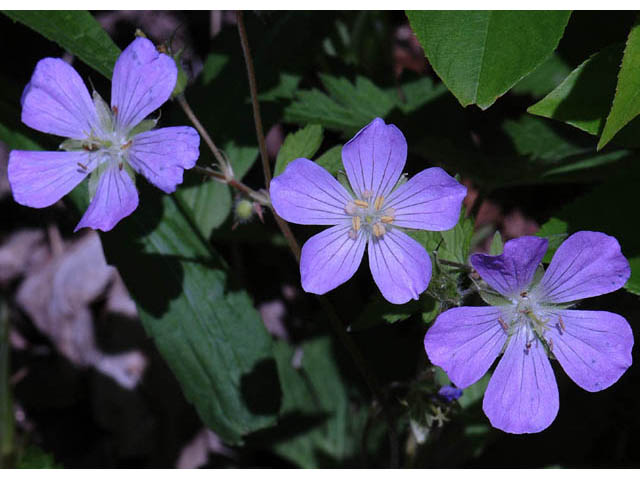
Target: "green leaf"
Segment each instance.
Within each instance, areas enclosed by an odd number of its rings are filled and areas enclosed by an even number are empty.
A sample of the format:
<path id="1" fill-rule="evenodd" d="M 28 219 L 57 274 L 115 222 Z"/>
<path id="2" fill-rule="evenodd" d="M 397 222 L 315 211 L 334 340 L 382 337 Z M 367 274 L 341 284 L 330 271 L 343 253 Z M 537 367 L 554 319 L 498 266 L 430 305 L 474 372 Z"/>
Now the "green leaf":
<path id="1" fill-rule="evenodd" d="M 224 262 L 204 243 L 182 212 L 183 208 L 173 197 L 162 194 L 146 184 L 139 186 L 142 201 L 134 214 L 121 221 L 116 229 L 102 235 L 105 253 L 109 263 L 116 266 L 136 303 L 142 323 L 180 383 L 187 399 L 193 403 L 204 423 L 229 443 L 240 443 L 244 435 L 273 424 L 280 406 L 279 401 L 264 393 L 279 384 L 272 353 L 272 341 L 250 299 L 244 291 L 228 291 Z"/>
<path id="2" fill-rule="evenodd" d="M 279 425 L 274 430 L 276 440 L 267 436 L 268 446 L 283 457 L 305 468 L 327 467 L 341 465 L 359 451 L 361 437 L 366 417 L 365 409 L 354 410 L 350 403 L 346 387 L 346 381 L 339 367 L 334 360 L 336 356 L 332 343 L 328 337 L 320 337 L 304 343 L 297 349 L 283 342 L 274 342 L 274 351 L 283 388 L 281 415 Z M 292 366 L 296 357 L 303 359 L 298 368 Z"/>
<path id="3" fill-rule="evenodd" d="M 598 149 L 602 148 L 626 125 L 640 113 L 640 73 L 640 23 L 636 23 L 629 34 L 618 76 L 616 91 L 611 109 L 598 143 Z"/>
<path id="4" fill-rule="evenodd" d="M 640 181 L 640 168 L 629 168 L 608 179 L 608 181 L 596 187 L 590 192 L 562 208 L 554 214 L 553 218 L 543 225 L 537 235 L 549 238 L 550 246 L 545 261 L 550 260 L 552 254 L 568 235 L 583 230 L 599 231 L 615 237 L 621 245 L 622 252 L 629 261 L 631 266 L 631 276 L 624 288 L 635 294 L 640 295 L 640 231 L 635 224 L 637 197 L 637 186 Z"/>
<path id="5" fill-rule="evenodd" d="M 319 125 L 312 124 L 305 127 L 292 134 L 287 135 L 278 153 L 274 171 L 274 176 L 281 174 L 289 163 L 298 158 L 305 158 L 309 159 L 313 157 L 321 145 L 323 138 L 323 128 Z"/>
<path id="6" fill-rule="evenodd" d="M 473 237 L 474 222 L 471 217 L 465 217 L 465 213 L 463 208 L 460 219 L 454 228 L 447 231 L 441 232 L 443 243 L 438 251 L 438 257 L 447 260 L 463 264 L 467 264 L 470 251 L 472 235 Z"/>
<path id="7" fill-rule="evenodd" d="M 499 231 L 496 231 L 492 239 L 489 252 L 490 255 L 501 255 L 503 251 L 503 240 L 501 235 Z"/>
<path id="8" fill-rule="evenodd" d="M 331 129 L 340 130 L 348 135 L 352 135 L 376 117 L 385 117 L 399 101 L 397 95 L 382 90 L 365 77 L 357 77 L 354 85 L 345 78 L 339 78 L 328 75 L 319 75 L 328 95 L 316 89 L 298 91 L 294 102 L 285 109 L 285 121 L 300 124 L 315 123 Z"/>
<path id="9" fill-rule="evenodd" d="M 399 99 L 397 105 L 404 114 L 409 114 L 417 110 L 426 104 L 439 97 L 447 91 L 446 86 L 441 83 L 436 84 L 431 78 L 426 76 L 417 80 L 406 83 L 400 86 L 401 95 L 403 98 Z"/>
<path id="10" fill-rule="evenodd" d="M 532 72 L 515 85 L 511 90 L 515 94 L 523 95 L 528 94 L 535 98 L 542 98 L 558 86 L 570 73 L 571 69 L 565 61 L 558 54 L 554 52 L 549 58 Z"/>
<path id="11" fill-rule="evenodd" d="M 561 121 L 580 129 L 592 135 L 601 135 L 615 95 L 618 71 L 623 57 L 623 45 L 612 45 L 593 55 L 574 70 L 558 87 L 537 103 L 528 108 L 529 113 Z M 640 146 L 640 119 L 634 119 L 612 138 L 613 143 L 624 146 L 635 147 Z"/>
<path id="12" fill-rule="evenodd" d="M 231 193 L 228 185 L 216 181 L 199 178 L 195 178 L 191 185 L 183 185 L 177 190 L 176 194 L 181 200 L 184 205 L 188 206 L 193 220 L 204 237 L 208 239 L 213 230 L 223 224 L 231 211 L 232 203 Z"/>
<path id="13" fill-rule="evenodd" d="M 338 172 L 344 169 L 341 154 L 343 145 L 336 145 L 325 152 L 316 159 L 316 163 L 326 169 L 334 176 L 338 175 Z"/>
<path id="14" fill-rule="evenodd" d="M 571 12 L 550 11 L 407 11 L 412 28 L 421 44 L 432 67 L 463 106 L 475 104 L 485 110 L 513 86 L 545 61 L 558 46 Z"/>
<path id="15" fill-rule="evenodd" d="M 19 21 L 42 35 L 48 39 L 55 42 L 67 51 L 74 55 L 106 77 L 110 79 L 112 74 L 115 63 L 120 53 L 119 48 L 90 13 L 86 11 L 39 11 L 35 10 L 9 11 L 4 10 L 5 14 L 15 21 Z"/>

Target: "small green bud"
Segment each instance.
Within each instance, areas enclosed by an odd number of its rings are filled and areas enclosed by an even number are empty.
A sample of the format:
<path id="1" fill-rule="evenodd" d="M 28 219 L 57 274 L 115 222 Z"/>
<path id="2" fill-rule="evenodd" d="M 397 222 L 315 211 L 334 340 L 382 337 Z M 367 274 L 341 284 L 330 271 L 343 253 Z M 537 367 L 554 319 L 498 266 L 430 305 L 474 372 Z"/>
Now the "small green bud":
<path id="1" fill-rule="evenodd" d="M 235 208 L 235 212 L 236 218 L 238 222 L 245 222 L 251 219 L 254 213 L 254 207 L 252 202 L 246 199 L 240 199 L 236 204 Z"/>

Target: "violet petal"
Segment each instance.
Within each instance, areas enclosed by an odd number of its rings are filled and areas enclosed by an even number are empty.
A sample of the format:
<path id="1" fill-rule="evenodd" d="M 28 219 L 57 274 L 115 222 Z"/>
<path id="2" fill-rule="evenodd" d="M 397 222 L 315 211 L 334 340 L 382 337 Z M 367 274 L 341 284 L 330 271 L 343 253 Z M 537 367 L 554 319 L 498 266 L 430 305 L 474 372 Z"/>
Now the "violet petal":
<path id="1" fill-rule="evenodd" d="M 129 163 L 135 171 L 142 174 L 153 184 L 167 193 L 171 193 L 175 191 L 178 184 L 182 183 L 184 170 L 192 168 L 198 159 L 200 138 L 196 130 L 190 127 L 170 127 L 146 132 L 136 135 L 129 150 Z"/>
<path id="2" fill-rule="evenodd" d="M 375 282 L 386 300 L 395 304 L 402 304 L 414 299 L 418 299 L 419 295 L 427 289 L 431 276 L 431 261 L 427 252 L 419 243 L 398 229 L 392 229 L 380 237 L 371 237 L 369 244 L 369 264 Z"/>
<path id="3" fill-rule="evenodd" d="M 7 172 L 13 195 L 16 202 L 20 204 L 36 208 L 40 208 L 50 206 L 75 188 L 98 163 L 90 160 L 91 153 L 85 152 L 66 152 L 28 151 L 13 150 L 10 154 Z"/>
<path id="4" fill-rule="evenodd" d="M 118 163 L 112 162 L 101 175 L 95 195 L 85 213 L 74 231 L 87 227 L 104 231 L 109 231 L 123 218 L 129 215 L 138 207 L 138 194 L 133 181 L 125 169 L 120 169 Z"/>
<path id="5" fill-rule="evenodd" d="M 270 184 L 270 192 L 272 204 L 277 214 L 286 220 L 293 223 L 311 225 L 336 225 L 352 220 L 345 212 L 345 206 L 354 199 L 342 185 L 323 168 L 308 159 L 300 158 L 290 163 L 283 173 L 274 178 Z"/>
<path id="6" fill-rule="evenodd" d="M 22 122 L 34 129 L 44 132 L 68 138 L 79 139 L 87 138 L 96 129 L 98 124 L 94 104 L 84 83 L 74 68 L 59 58 L 44 58 L 38 62 L 33 74 L 22 95 Z"/>
<path id="7" fill-rule="evenodd" d="M 551 313 L 550 329 L 545 335 L 553 341 L 553 353 L 571 379 L 585 390 L 592 392 L 603 390 L 616 382 L 632 363 L 633 334 L 627 321 L 621 316 L 611 312 L 599 311 L 558 310 Z"/>
<path id="8" fill-rule="evenodd" d="M 177 68 L 173 59 L 167 55 L 159 53 L 151 41 L 142 37 L 138 37 L 122 52 L 115 65 L 112 80 L 111 106 L 116 113 L 117 123 L 121 126 L 134 127 L 155 110 L 168 100 L 175 86 L 177 77 Z"/>
<path id="9" fill-rule="evenodd" d="M 390 193 L 400 177 L 406 161 L 407 145 L 404 135 L 396 126 L 391 124 L 387 125 L 381 118 L 376 118 L 369 124 L 359 131 L 342 149 L 342 159 L 350 184 L 358 197 L 363 198 L 363 192 L 367 191 L 371 192 L 373 198 L 380 196 L 385 197 Z"/>
<path id="10" fill-rule="evenodd" d="M 494 289 L 505 296 L 516 294 L 528 287 L 534 276 L 537 267 L 542 260 L 547 249 L 548 241 L 543 238 L 531 236 L 524 236 L 505 242 L 503 254 L 495 256 L 483 254 L 473 254 L 470 259 L 473 266 L 482 278 Z"/>
<path id="11" fill-rule="evenodd" d="M 354 239 L 350 238 L 349 233 L 351 226 L 351 222 L 329 228 L 313 236 L 303 245 L 300 262 L 301 280 L 303 289 L 307 292 L 318 294 L 323 294 L 337 287 L 351 278 L 360 265 L 366 244 L 365 236 L 362 232 Z"/>
<path id="12" fill-rule="evenodd" d="M 507 335 L 503 329 L 499 319 L 503 313 L 496 307 L 456 307 L 448 310 L 440 314 L 425 336 L 424 344 L 427 355 L 432 363 L 443 368 L 453 383 L 460 388 L 465 388 L 479 380 L 488 370 L 500 353 L 507 339 Z"/>
<path id="13" fill-rule="evenodd" d="M 395 209 L 393 224 L 402 227 L 435 231 L 449 230 L 455 226 L 459 219 L 462 202 L 466 195 L 467 189 L 444 171 L 440 168 L 435 167 L 424 170 L 413 177 L 390 194 L 383 207 Z"/>
<path id="14" fill-rule="evenodd" d="M 555 254 L 539 285 L 539 294 L 545 301 L 553 303 L 563 303 L 604 294 L 614 291 L 622 287 L 630 276 L 630 269 L 628 261 L 622 254 L 618 241 L 613 237 L 599 232 L 581 231 L 572 235 L 564 241 Z"/>
<path id="15" fill-rule="evenodd" d="M 559 397 L 556 381 L 544 347 L 540 342 L 534 341 L 527 349 L 527 328 L 523 326 L 512 335 L 506 350 L 491 378 L 484 396 L 483 409 L 493 426 L 508 433 L 535 433 L 546 429 L 556 417 L 559 406 Z"/>

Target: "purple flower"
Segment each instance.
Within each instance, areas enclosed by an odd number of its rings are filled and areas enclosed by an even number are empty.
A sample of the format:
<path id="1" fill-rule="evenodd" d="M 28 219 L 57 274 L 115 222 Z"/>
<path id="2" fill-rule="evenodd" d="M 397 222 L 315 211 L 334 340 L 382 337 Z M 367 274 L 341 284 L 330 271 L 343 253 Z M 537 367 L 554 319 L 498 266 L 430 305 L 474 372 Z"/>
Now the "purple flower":
<path id="1" fill-rule="evenodd" d="M 167 193 L 173 192 L 182 180 L 183 170 L 193 167 L 199 155 L 199 136 L 192 127 L 174 127 L 151 130 L 157 121 L 144 119 L 168 100 L 176 83 L 177 68 L 173 59 L 158 52 L 150 41 L 144 38 L 137 38 L 122 53 L 115 64 L 110 108 L 95 91 L 92 98 L 78 73 L 61 59 L 46 58 L 38 62 L 32 77 L 22 96 L 22 121 L 30 127 L 40 131 L 68 138 L 60 147 L 63 151 L 52 152 L 12 150 L 9 158 L 8 175 L 14 198 L 20 204 L 37 208 L 50 206 L 68 193 L 90 174 L 89 187 L 92 201 L 75 230 L 86 227 L 108 231 L 137 208 L 138 200 L 134 172 L 140 173 L 150 182 Z"/>
<path id="2" fill-rule="evenodd" d="M 466 194 L 466 189 L 439 167 L 424 170 L 402 185 L 397 185 L 406 161 L 407 143 L 401 131 L 395 125 L 386 125 L 382 119 L 376 118 L 359 132 L 342 149 L 343 163 L 353 192 L 349 191 L 324 169 L 308 159 L 300 158 L 291 162 L 283 173 L 271 181 L 270 190 L 273 207 L 280 216 L 289 222 L 308 225 L 333 225 L 310 239 L 303 246 L 300 264 L 302 286 L 305 291 L 322 295 L 350 279 L 358 268 L 368 244 L 369 265 L 375 281 L 384 297 L 391 303 L 400 304 L 416 298 L 427 288 L 431 275 L 431 262 L 424 248 L 401 229 L 447 230 L 454 227 L 458 220 L 462 201 Z"/>
<path id="3" fill-rule="evenodd" d="M 458 399 L 463 393 L 463 390 L 450 385 L 445 385 L 440 388 L 438 392 L 438 396 L 446 402 L 450 403 L 451 402 Z"/>
<path id="4" fill-rule="evenodd" d="M 494 256 L 475 254 L 471 256 L 471 263 L 486 283 L 494 290 L 481 292 L 492 306 L 452 308 L 440 315 L 425 337 L 425 349 L 432 363 L 443 368 L 458 387 L 465 388 L 479 380 L 504 349 L 504 353 L 492 377 L 484 396 L 483 409 L 493 426 L 510 433 L 534 433 L 544 430 L 553 422 L 559 407 L 558 390 L 548 355 L 554 356 L 572 380 L 585 390 L 593 392 L 604 389 L 616 382 L 632 363 L 633 336 L 629 324 L 621 315 L 603 311 L 580 311 L 571 308 L 574 301 L 611 292 L 622 287 L 630 275 L 630 268 L 615 238 L 598 232 L 583 231 L 571 235 L 556 252 L 546 272 L 539 266 L 547 249 L 547 239 L 535 237 L 523 237 L 506 242 L 503 255 Z"/>

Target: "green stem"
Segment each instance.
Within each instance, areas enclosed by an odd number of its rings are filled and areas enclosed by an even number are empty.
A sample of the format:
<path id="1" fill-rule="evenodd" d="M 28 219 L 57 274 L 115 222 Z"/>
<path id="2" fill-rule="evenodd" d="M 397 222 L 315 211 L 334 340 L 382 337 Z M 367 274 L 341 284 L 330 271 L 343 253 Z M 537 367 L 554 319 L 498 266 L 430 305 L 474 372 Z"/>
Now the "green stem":
<path id="1" fill-rule="evenodd" d="M 14 451 L 14 416 L 12 399 L 10 381 L 10 364 L 9 323 L 8 312 L 4 300 L 0 298 L 0 467 L 5 468 L 11 464 Z"/>

